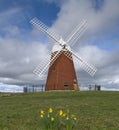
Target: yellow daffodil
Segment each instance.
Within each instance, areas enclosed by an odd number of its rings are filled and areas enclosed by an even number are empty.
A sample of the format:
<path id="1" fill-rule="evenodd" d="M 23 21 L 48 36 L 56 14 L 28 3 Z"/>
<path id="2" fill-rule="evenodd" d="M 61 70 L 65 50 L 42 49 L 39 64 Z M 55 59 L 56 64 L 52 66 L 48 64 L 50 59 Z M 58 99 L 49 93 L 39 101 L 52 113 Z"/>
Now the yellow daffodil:
<path id="1" fill-rule="evenodd" d="M 45 116 L 42 114 L 39 116 L 42 118 Z"/>
<path id="2" fill-rule="evenodd" d="M 42 110 L 41 109 L 40 114 L 44 115 L 45 112 Z"/>
<path id="3" fill-rule="evenodd" d="M 51 108 L 49 108 L 49 113 L 52 113 L 53 111 L 53 109 Z"/>
<path id="4" fill-rule="evenodd" d="M 69 120 L 69 117 L 66 117 L 66 120 Z"/>
<path id="5" fill-rule="evenodd" d="M 61 109 L 59 112 L 59 116 L 63 116 L 63 111 Z"/>
<path id="6" fill-rule="evenodd" d="M 54 120 L 54 117 L 51 117 L 51 121 L 54 122 L 55 118 Z"/>
<path id="7" fill-rule="evenodd" d="M 66 113 L 63 113 L 63 117 L 67 116 L 66 115 Z"/>
<path id="8" fill-rule="evenodd" d="M 73 118 L 76 122 L 77 118 L 76 117 Z"/>
<path id="9" fill-rule="evenodd" d="M 70 114 L 69 110 L 66 111 L 66 112 L 61 109 L 59 109 L 59 110 L 55 112 L 55 110 L 51 107 L 49 107 L 47 111 L 44 111 L 42 108 L 39 112 L 41 121 L 42 121 L 43 124 L 44 122 L 44 126 L 47 125 L 46 128 L 52 129 L 54 130 L 55 128 L 55 130 L 58 128 L 56 127 L 61 128 L 64 126 L 64 128 L 73 128 L 76 123 L 77 123 L 77 119 L 75 115 L 74 114 Z M 62 124 L 63 121 L 63 126 Z"/>

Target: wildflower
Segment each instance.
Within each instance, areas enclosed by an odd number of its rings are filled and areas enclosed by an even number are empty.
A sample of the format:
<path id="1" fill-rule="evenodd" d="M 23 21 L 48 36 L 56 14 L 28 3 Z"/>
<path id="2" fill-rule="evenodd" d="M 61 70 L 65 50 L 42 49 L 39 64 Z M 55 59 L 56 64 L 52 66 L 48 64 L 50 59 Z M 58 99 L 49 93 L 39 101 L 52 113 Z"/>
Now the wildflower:
<path id="1" fill-rule="evenodd" d="M 41 109 L 40 114 L 44 115 L 45 112 L 42 110 Z"/>
<path id="2" fill-rule="evenodd" d="M 41 123 L 43 124 L 43 128 L 45 128 L 47 130 L 57 130 L 58 128 L 61 129 L 73 130 L 73 129 L 75 126 L 77 122 L 77 119 L 75 115 L 74 114 L 70 114 L 69 110 L 66 111 L 66 112 L 61 109 L 59 111 L 55 112 L 55 110 L 51 107 L 49 107 L 47 111 L 42 110 L 44 109 L 40 110 L 39 115 L 40 113 Z"/>
<path id="3" fill-rule="evenodd" d="M 77 118 L 76 117 L 73 118 L 76 122 Z"/>
<path id="4" fill-rule="evenodd" d="M 51 121 L 54 122 L 55 118 L 54 120 L 54 117 L 51 117 Z"/>
<path id="5" fill-rule="evenodd" d="M 39 116 L 42 118 L 45 116 L 42 114 Z"/>
<path id="6" fill-rule="evenodd" d="M 66 120 L 69 120 L 69 117 L 66 117 Z"/>
<path id="7" fill-rule="evenodd" d="M 63 117 L 67 116 L 66 115 L 66 113 L 63 113 Z"/>
<path id="8" fill-rule="evenodd" d="M 59 116 L 63 116 L 63 111 L 61 109 L 59 112 Z"/>
<path id="9" fill-rule="evenodd" d="M 42 109 L 40 112 L 40 117 L 43 118 L 44 117 L 44 113 L 45 113 Z"/>
<path id="10" fill-rule="evenodd" d="M 51 108 L 49 108 L 49 113 L 52 113 L 53 111 L 53 109 Z"/>

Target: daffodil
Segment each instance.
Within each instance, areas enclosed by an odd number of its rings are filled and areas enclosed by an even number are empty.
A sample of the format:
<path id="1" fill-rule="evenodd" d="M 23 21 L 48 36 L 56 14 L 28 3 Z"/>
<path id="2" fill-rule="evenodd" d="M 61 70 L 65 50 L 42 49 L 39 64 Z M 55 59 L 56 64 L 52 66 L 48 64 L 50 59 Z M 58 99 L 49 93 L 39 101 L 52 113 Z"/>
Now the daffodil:
<path id="1" fill-rule="evenodd" d="M 61 109 L 59 112 L 59 116 L 63 116 L 63 111 Z"/>
<path id="2" fill-rule="evenodd" d="M 47 111 L 44 111 L 42 108 L 39 113 L 40 115 L 41 120 L 44 126 L 43 126 L 44 128 L 50 130 L 48 129 L 57 130 L 57 128 L 65 129 L 66 128 L 68 130 L 73 130 L 74 127 L 77 121 L 77 119 L 75 115 L 74 114 L 70 114 L 69 110 L 66 111 L 66 112 L 61 109 L 56 112 L 55 111 L 52 107 L 49 107 Z M 63 122 L 63 126 L 62 124 Z"/>
<path id="3" fill-rule="evenodd" d="M 51 117 L 51 121 L 54 122 L 55 118 L 53 117 Z"/>
<path id="4" fill-rule="evenodd" d="M 76 117 L 73 118 L 76 122 L 77 118 Z"/>
<path id="5" fill-rule="evenodd" d="M 66 120 L 69 120 L 69 117 L 66 117 Z"/>
<path id="6" fill-rule="evenodd" d="M 49 113 L 52 113 L 53 111 L 53 109 L 51 108 L 49 108 Z"/>
<path id="7" fill-rule="evenodd" d="M 63 113 L 63 117 L 67 116 L 66 115 L 66 113 Z"/>
<path id="8" fill-rule="evenodd" d="M 45 116 L 42 114 L 39 116 L 42 118 Z"/>
<path id="9" fill-rule="evenodd" d="M 42 110 L 41 109 L 40 114 L 44 115 L 45 112 Z"/>

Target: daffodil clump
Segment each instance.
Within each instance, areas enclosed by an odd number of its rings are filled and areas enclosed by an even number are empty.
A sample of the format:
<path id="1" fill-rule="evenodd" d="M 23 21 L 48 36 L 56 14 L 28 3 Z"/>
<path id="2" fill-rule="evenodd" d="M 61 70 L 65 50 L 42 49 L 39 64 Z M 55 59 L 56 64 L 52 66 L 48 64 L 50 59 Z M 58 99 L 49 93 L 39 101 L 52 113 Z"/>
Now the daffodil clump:
<path id="1" fill-rule="evenodd" d="M 58 110 L 59 111 L 54 111 L 53 108 L 49 108 L 47 111 L 43 110 L 40 110 L 41 125 L 42 129 L 43 130 L 73 130 L 77 122 L 77 119 L 75 115 L 71 115 L 69 111 L 64 112 L 62 109 Z"/>

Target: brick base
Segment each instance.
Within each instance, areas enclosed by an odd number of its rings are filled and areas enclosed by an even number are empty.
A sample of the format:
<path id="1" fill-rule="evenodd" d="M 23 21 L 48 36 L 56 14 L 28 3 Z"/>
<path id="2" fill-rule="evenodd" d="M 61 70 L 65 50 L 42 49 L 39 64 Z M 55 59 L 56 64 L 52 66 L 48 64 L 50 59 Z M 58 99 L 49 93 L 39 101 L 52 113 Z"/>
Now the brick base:
<path id="1" fill-rule="evenodd" d="M 47 91 L 50 90 L 74 90 L 78 89 L 77 80 L 77 79 L 74 67 L 73 60 L 69 59 L 64 53 L 63 51 L 62 53 L 53 64 L 54 65 L 51 65 L 48 72 L 48 76 L 47 78 L 45 90 Z M 76 87 L 77 84 L 77 89 Z"/>

